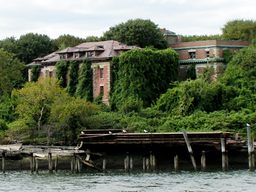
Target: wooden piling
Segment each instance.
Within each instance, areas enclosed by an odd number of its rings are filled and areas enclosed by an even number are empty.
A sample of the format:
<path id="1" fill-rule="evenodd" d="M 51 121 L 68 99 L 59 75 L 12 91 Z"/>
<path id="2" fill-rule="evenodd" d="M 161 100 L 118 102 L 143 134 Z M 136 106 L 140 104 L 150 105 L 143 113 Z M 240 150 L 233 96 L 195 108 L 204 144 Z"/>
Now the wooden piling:
<path id="1" fill-rule="evenodd" d="M 30 155 L 30 165 L 31 173 L 35 172 L 34 171 L 34 156 L 32 152 Z"/>
<path id="2" fill-rule="evenodd" d="M 106 169 L 106 158 L 103 158 L 102 165 L 102 170 L 105 171 Z"/>
<path id="3" fill-rule="evenodd" d="M 73 174 L 74 170 L 74 157 L 72 157 L 71 160 L 70 164 L 71 166 L 71 171 Z"/>
<path id="4" fill-rule="evenodd" d="M 130 155 L 129 161 L 130 159 L 129 164 L 129 169 L 132 170 L 133 168 L 133 159 Z"/>
<path id="5" fill-rule="evenodd" d="M 53 168 L 53 167 L 52 164 L 53 166 L 52 161 L 52 154 L 50 151 L 48 154 L 48 166 L 49 172 L 52 172 Z"/>
<path id="6" fill-rule="evenodd" d="M 143 170 L 146 170 L 146 159 L 143 155 L 142 162 L 142 166 Z"/>
<path id="7" fill-rule="evenodd" d="M 178 171 L 179 167 L 179 163 L 178 162 L 179 160 L 178 155 L 175 155 L 174 158 L 174 170 L 177 171 Z"/>
<path id="8" fill-rule="evenodd" d="M 124 160 L 124 168 L 126 172 L 127 170 L 128 172 L 129 168 L 130 159 L 128 151 Z"/>
<path id="9" fill-rule="evenodd" d="M 185 140 L 189 154 L 190 154 L 191 161 L 194 169 L 196 170 L 197 169 L 196 162 L 194 156 L 193 151 L 191 146 L 186 132 L 184 130 L 183 132 L 183 136 Z"/>
<path id="10" fill-rule="evenodd" d="M 225 138 L 221 138 L 221 145 L 222 159 L 222 167 L 223 171 L 227 170 L 228 168 L 228 158 L 226 148 L 226 143 Z"/>
<path id="11" fill-rule="evenodd" d="M 56 156 L 54 164 L 54 168 L 55 172 L 57 172 L 58 166 L 58 156 Z"/>
<path id="12" fill-rule="evenodd" d="M 248 123 L 246 127 L 247 131 L 247 138 L 248 154 L 248 162 L 249 170 L 252 171 L 253 171 L 255 167 L 254 152 L 254 147 L 252 141 L 251 132 L 251 128 L 249 124 Z"/>
<path id="13" fill-rule="evenodd" d="M 205 151 L 202 151 L 201 160 L 201 169 L 204 170 L 206 169 L 206 158 Z"/>
<path id="14" fill-rule="evenodd" d="M 35 164 L 35 172 L 38 173 L 39 164 L 38 163 L 38 158 L 34 158 Z"/>
<path id="15" fill-rule="evenodd" d="M 80 160 L 78 159 L 80 158 L 76 158 L 76 172 L 79 173 L 80 173 L 82 169 Z"/>
<path id="16" fill-rule="evenodd" d="M 6 152 L 4 151 L 2 151 L 2 172 L 5 173 L 5 158 Z"/>
<path id="17" fill-rule="evenodd" d="M 150 165 L 149 158 L 146 158 L 145 160 L 146 170 L 149 170 L 150 169 Z"/>

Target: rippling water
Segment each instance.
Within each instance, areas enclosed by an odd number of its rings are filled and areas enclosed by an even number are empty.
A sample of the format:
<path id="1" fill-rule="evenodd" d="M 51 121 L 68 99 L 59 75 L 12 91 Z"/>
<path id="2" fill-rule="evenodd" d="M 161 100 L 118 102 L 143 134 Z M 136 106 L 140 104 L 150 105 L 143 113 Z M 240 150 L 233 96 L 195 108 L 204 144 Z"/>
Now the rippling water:
<path id="1" fill-rule="evenodd" d="M 218 172 L 192 172 L 186 171 L 177 173 L 173 172 L 166 173 L 120 173 L 116 172 L 108 173 L 95 173 L 97 174 L 89 173 L 73 174 L 64 171 L 51 174 L 47 172 L 41 172 L 38 174 L 32 174 L 27 171 L 21 171 L 17 172 L 11 171 L 4 174 L 0 173 L 0 192 L 12 192 L 16 191 L 23 192 L 32 191 L 39 192 L 43 191 L 50 192 L 56 191 L 73 192 L 87 191 L 98 192 L 144 192 L 148 191 L 153 192 L 165 192 L 169 191 L 180 192 L 198 192 L 211 191 L 215 192 L 218 191 L 222 192 L 227 191 L 237 192 L 256 191 L 256 174 L 253 172 L 249 172 L 245 170 L 238 171 Z"/>

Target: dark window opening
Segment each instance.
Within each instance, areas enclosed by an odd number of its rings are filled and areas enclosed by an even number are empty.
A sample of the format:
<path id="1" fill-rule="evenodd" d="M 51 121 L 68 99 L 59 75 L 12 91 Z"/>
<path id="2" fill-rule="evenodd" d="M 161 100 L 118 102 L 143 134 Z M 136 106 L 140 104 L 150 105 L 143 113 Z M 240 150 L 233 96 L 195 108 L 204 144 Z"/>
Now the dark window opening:
<path id="1" fill-rule="evenodd" d="M 206 57 L 209 58 L 210 56 L 210 52 L 208 51 L 206 51 Z"/>
<path id="2" fill-rule="evenodd" d="M 104 74 L 104 68 L 100 68 L 100 78 L 103 78 Z"/>
<path id="3" fill-rule="evenodd" d="M 195 59 L 196 57 L 196 52 L 189 52 L 189 58 L 191 59 Z"/>
<path id="4" fill-rule="evenodd" d="M 103 96 L 104 94 L 104 86 L 100 86 L 100 95 Z"/>

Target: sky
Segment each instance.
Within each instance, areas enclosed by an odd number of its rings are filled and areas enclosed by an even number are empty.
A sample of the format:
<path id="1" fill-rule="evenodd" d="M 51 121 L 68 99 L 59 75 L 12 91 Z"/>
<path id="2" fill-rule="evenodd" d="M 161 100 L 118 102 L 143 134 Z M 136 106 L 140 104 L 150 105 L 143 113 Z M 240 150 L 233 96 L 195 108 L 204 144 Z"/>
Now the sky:
<path id="1" fill-rule="evenodd" d="M 256 19 L 256 0 L 0 0 L 0 40 L 9 37 L 14 37 L 19 38 L 20 36 L 30 32 L 48 35 L 51 38 L 56 38 L 61 35 L 68 34 L 83 38 L 90 36 L 100 36 L 111 27 L 131 19 L 141 18 L 142 19 L 149 19 L 158 25 L 158 27 L 167 29 L 173 31 L 177 34 L 188 35 L 220 34 L 222 28 L 226 22 L 236 19 Z"/>

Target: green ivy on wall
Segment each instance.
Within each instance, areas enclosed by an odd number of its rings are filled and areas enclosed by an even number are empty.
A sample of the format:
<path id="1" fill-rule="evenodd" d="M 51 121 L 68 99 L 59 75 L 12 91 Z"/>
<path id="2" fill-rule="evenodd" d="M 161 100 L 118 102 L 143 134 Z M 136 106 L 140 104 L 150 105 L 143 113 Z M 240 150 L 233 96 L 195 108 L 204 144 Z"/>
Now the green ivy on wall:
<path id="1" fill-rule="evenodd" d="M 35 81 L 34 82 L 38 80 L 40 74 L 41 68 L 38 64 L 37 66 L 33 66 L 31 69 L 31 81 Z"/>
<path id="2" fill-rule="evenodd" d="M 148 48 L 144 49 L 137 49 L 131 50 L 120 55 L 117 59 L 113 60 L 115 65 L 117 65 L 113 70 L 114 75 L 113 84 L 114 84 L 111 97 L 111 107 L 114 109 L 121 109 L 129 98 L 132 98 L 139 101 L 141 100 L 144 107 L 148 107 L 163 93 L 169 88 L 171 82 L 177 80 L 178 76 L 178 71 L 179 67 L 178 60 L 178 56 L 176 52 L 172 49 L 160 50 L 155 50 Z"/>
<path id="3" fill-rule="evenodd" d="M 67 92 L 72 96 L 76 95 L 75 94 L 78 82 L 79 65 L 79 63 L 74 61 L 70 61 L 69 64 L 69 75 L 67 87 Z"/>
<path id="4" fill-rule="evenodd" d="M 58 81 L 59 79 L 60 86 L 65 88 L 67 85 L 67 75 L 69 67 L 69 63 L 65 61 L 61 61 L 57 62 L 55 66 L 56 66 L 56 74 Z"/>
<path id="5" fill-rule="evenodd" d="M 93 91 L 92 80 L 92 76 L 91 61 L 86 60 L 81 64 L 79 72 L 78 83 L 75 95 L 78 97 L 86 99 L 88 101 L 92 101 L 93 99 Z"/>

